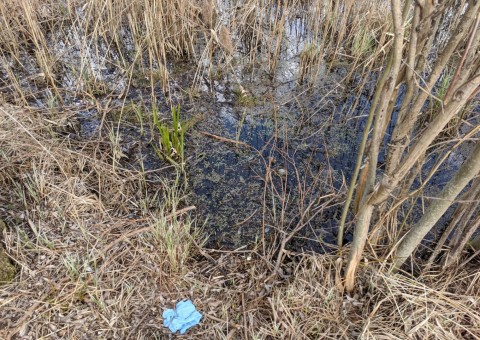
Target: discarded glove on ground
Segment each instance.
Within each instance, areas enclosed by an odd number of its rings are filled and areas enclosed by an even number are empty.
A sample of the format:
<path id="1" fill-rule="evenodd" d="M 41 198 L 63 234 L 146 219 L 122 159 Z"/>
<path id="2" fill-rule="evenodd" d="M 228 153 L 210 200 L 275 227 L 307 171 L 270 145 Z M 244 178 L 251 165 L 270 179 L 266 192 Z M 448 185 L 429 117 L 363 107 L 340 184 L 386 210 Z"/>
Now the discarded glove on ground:
<path id="1" fill-rule="evenodd" d="M 180 334 L 184 334 L 189 328 L 198 324 L 202 318 L 202 314 L 198 312 L 190 299 L 185 301 L 181 301 L 177 303 L 175 309 L 168 309 L 164 311 L 162 315 L 164 319 L 163 325 L 169 328 L 174 334 L 180 329 Z"/>

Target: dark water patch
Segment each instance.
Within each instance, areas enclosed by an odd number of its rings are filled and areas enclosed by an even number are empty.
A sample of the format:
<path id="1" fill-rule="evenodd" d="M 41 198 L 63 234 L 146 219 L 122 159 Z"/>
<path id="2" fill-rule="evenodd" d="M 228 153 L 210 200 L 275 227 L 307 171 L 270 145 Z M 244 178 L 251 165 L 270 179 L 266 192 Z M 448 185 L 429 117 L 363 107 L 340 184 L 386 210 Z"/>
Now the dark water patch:
<path id="1" fill-rule="evenodd" d="M 305 93 L 294 100 L 282 105 L 276 105 L 278 100 L 261 100 L 259 105 L 253 108 L 236 107 L 233 103 L 196 101 L 197 108 L 209 113 L 198 123 L 190 138 L 191 145 L 190 154 L 194 160 L 187 164 L 187 176 L 192 193 L 191 202 L 196 205 L 200 215 L 208 217 L 206 231 L 210 234 L 208 246 L 232 248 L 258 243 L 263 235 L 267 238 L 286 232 L 298 224 L 303 209 L 323 195 L 337 192 L 343 183 L 342 174 L 350 172 L 354 150 L 345 143 L 345 135 L 350 133 L 353 139 L 358 138 L 342 121 L 335 105 L 320 106 L 318 101 L 327 101 L 326 96 L 319 93 Z M 336 207 L 317 215 L 303 230 L 294 244 L 303 244 L 303 249 L 326 250 L 326 243 L 334 243 L 336 224 L 341 207 Z M 197 132 L 204 131 L 231 141 L 221 141 Z M 257 94 L 265 89 L 264 83 L 257 92 L 256 86 L 249 86 L 250 91 Z M 264 93 L 274 93 L 278 90 L 273 86 Z M 337 99 L 332 96 L 328 100 Z"/>

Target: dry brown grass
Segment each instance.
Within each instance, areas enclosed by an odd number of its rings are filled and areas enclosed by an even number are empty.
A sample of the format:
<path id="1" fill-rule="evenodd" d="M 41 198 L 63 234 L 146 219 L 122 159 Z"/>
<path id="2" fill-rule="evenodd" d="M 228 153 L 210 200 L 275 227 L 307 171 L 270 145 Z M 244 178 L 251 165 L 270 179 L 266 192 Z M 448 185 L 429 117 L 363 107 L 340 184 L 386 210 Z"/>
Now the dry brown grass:
<path id="1" fill-rule="evenodd" d="M 19 269 L 14 281 L 0 288 L 0 338 L 130 338 L 146 339 L 167 337 L 169 332 L 162 326 L 161 312 L 180 299 L 191 298 L 205 316 L 200 325 L 187 332 L 186 338 L 285 339 L 328 338 L 334 339 L 369 338 L 459 339 L 480 337 L 480 274 L 471 267 L 437 276 L 426 274 L 417 278 L 386 274 L 373 258 L 363 265 L 359 275 L 360 289 L 354 297 L 344 294 L 341 278 L 342 260 L 334 255 L 289 254 L 282 266 L 283 277 L 269 282 L 272 265 L 253 251 L 225 252 L 200 248 L 202 235 L 195 232 L 195 221 L 182 209 L 179 189 L 151 174 L 146 178 L 142 173 L 111 166 L 112 150 L 101 141 L 78 142 L 61 133 L 69 118 L 68 114 L 53 117 L 44 112 L 3 105 L 0 112 L 0 217 L 9 225 L 4 234 L 6 251 Z"/>
<path id="2" fill-rule="evenodd" d="M 8 0 L 0 2 L 0 61 L 5 81 L 0 89 L 13 94 L 9 101 L 25 104 L 38 97 L 47 84 L 51 91 L 48 95 L 61 100 L 65 93 L 75 91 L 95 96 L 92 86 L 102 88 L 102 93 L 122 96 L 121 90 L 116 92 L 111 83 L 119 80 L 106 79 L 105 70 L 113 70 L 129 88 L 133 78 L 144 72 L 152 87 L 159 81 L 164 92 L 168 93 L 171 79 L 170 62 L 180 58 L 189 60 L 197 64 L 202 75 L 210 76 L 211 68 L 226 54 L 248 64 L 254 69 L 275 73 L 281 59 L 286 56 L 285 47 L 294 36 L 286 31 L 297 25 L 305 53 L 315 46 L 316 54 L 303 59 L 299 74 L 301 80 L 305 77 L 305 69 L 314 82 L 326 59 L 330 65 L 340 59 L 345 59 L 366 72 L 370 71 L 373 63 L 381 62 L 388 49 L 390 39 L 388 33 L 390 24 L 387 2 L 367 1 L 287 1 L 280 6 L 276 1 L 246 0 L 240 3 L 220 6 L 214 1 L 168 0 L 157 1 L 137 0 L 104 1 L 86 0 L 48 1 Z M 214 49 L 216 39 L 223 49 Z"/>

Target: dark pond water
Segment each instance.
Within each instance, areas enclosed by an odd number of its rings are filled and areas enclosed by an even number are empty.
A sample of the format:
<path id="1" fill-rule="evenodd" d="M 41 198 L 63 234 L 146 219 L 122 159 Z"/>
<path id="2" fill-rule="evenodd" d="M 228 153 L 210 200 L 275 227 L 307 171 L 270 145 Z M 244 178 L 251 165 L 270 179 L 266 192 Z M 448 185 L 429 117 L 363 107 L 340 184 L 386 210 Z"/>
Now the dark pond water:
<path id="1" fill-rule="evenodd" d="M 233 248 L 258 243 L 264 232 L 266 238 L 278 237 L 278 233 L 290 230 L 299 222 L 303 209 L 313 202 L 313 211 L 323 203 L 317 199 L 322 196 L 337 194 L 340 200 L 355 163 L 356 148 L 361 138 L 361 131 L 368 108 L 367 93 L 355 110 L 346 116 L 344 112 L 350 100 L 339 85 L 345 72 L 345 66 L 338 66 L 323 74 L 314 88 L 310 90 L 296 83 L 296 79 L 272 80 L 268 77 L 241 78 L 242 86 L 248 94 L 242 97 L 237 92 L 238 83 L 227 79 L 200 85 L 200 94 L 192 100 L 177 94 L 184 119 L 198 118 L 186 137 L 186 174 L 188 193 L 188 204 L 196 205 L 199 221 L 206 220 L 204 230 L 209 236 L 207 246 Z M 137 122 L 118 124 L 107 119 L 102 124 L 113 128 L 122 152 L 126 156 L 122 161 L 124 165 L 137 167 L 139 158 L 145 171 L 152 171 L 166 165 L 157 158 L 150 141 L 156 137 L 147 128 L 141 133 Z M 336 230 L 341 208 L 340 201 L 331 201 L 329 208 L 324 209 L 304 227 L 295 246 L 320 251 L 336 242 Z M 79 111 L 80 132 L 83 138 L 97 138 L 102 117 L 93 109 Z M 193 80 L 188 78 L 192 71 L 187 66 L 180 68 L 183 72 L 176 75 L 179 88 L 183 88 Z M 160 110 L 166 118 L 169 111 L 164 98 L 159 97 Z M 149 105 L 135 90 L 129 100 Z M 346 234 L 347 241 L 352 235 Z"/>

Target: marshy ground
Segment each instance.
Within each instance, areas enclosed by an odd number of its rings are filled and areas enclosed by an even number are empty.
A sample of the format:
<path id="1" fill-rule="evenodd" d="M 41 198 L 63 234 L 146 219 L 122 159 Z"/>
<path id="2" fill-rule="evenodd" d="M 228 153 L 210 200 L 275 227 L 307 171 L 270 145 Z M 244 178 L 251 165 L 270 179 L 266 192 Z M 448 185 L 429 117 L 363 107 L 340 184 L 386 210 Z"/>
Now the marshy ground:
<path id="1" fill-rule="evenodd" d="M 473 262 L 447 273 L 428 272 L 416 275 L 392 274 L 385 270 L 381 251 L 373 246 L 367 252 L 358 274 L 358 291 L 346 294 L 342 277 L 348 244 L 352 238 L 352 222 L 346 226 L 345 248 L 337 249 L 337 228 L 375 86 L 389 43 L 388 3 L 371 1 L 349 7 L 355 15 L 341 16 L 344 2 L 328 1 L 321 5 L 301 1 L 284 4 L 249 1 L 236 4 L 229 2 L 160 1 L 157 5 L 142 1 L 56 1 L 32 3 L 23 1 L 0 4 L 0 16 L 10 27 L 0 34 L 0 224 L 1 238 L 0 339 L 71 338 L 169 339 L 173 336 L 162 325 L 162 311 L 182 299 L 191 299 L 205 318 L 183 337 L 204 339 L 395 338 L 474 338 L 480 335 L 480 275 Z M 466 144 L 454 150 L 423 195 L 433 194 L 460 165 L 472 147 Z M 179 107 L 185 136 L 180 139 L 182 151 L 162 145 L 162 127 L 173 141 L 171 107 Z M 454 128 L 474 134 L 480 118 L 474 107 Z M 411 224 L 423 208 L 422 201 L 399 215 Z M 428 176 L 428 166 L 420 172 Z M 164 13 L 160 21 L 154 14 Z"/>

